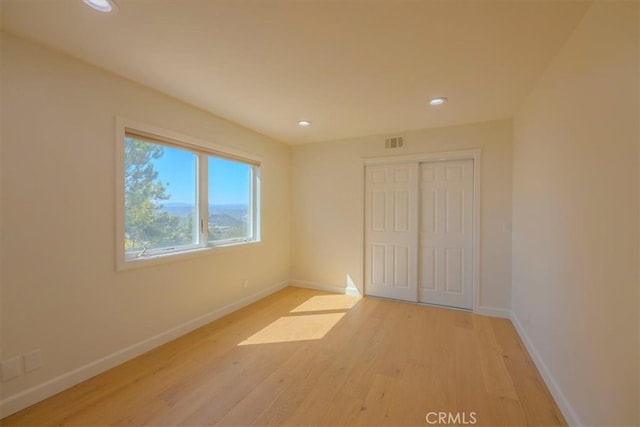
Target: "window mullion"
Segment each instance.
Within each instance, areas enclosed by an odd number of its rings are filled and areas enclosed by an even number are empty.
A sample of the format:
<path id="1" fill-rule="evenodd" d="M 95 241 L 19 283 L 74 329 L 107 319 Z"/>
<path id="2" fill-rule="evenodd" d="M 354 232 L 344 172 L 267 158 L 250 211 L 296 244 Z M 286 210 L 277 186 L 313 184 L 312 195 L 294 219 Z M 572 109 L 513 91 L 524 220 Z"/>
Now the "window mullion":
<path id="1" fill-rule="evenodd" d="M 251 238 L 254 240 L 261 240 L 261 229 L 260 225 L 261 217 L 261 173 L 260 169 L 256 167 L 252 167 L 252 183 L 251 187 L 252 194 L 251 201 L 253 205 L 252 208 L 252 223 L 253 229 Z"/>
<path id="2" fill-rule="evenodd" d="M 255 167 L 252 166 L 250 169 L 250 177 L 249 200 L 248 213 L 249 217 L 247 223 L 249 229 L 247 235 L 245 238 L 253 239 L 255 231 Z"/>
<path id="3" fill-rule="evenodd" d="M 208 223 L 209 219 L 208 206 L 208 156 L 203 154 L 198 154 L 198 204 L 199 220 L 200 228 L 199 226 L 200 246 L 202 247 L 206 247 L 208 243 Z"/>

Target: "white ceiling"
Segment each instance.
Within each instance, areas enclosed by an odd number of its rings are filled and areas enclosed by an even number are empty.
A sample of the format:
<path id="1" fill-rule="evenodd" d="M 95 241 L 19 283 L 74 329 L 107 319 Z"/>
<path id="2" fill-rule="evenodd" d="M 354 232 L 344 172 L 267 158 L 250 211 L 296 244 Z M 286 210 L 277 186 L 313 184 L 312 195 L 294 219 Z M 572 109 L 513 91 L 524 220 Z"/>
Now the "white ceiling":
<path id="1" fill-rule="evenodd" d="M 401 131 L 513 117 L 516 109 L 583 16 L 590 3 L 569 1 L 388 1 L 176 0 L 116 0 L 120 8 L 116 14 L 102 14 L 89 9 L 81 0 L 1 0 L 3 29 L 58 49 L 279 140 L 294 144 L 377 134 L 393 134 Z M 450 101 L 441 108 L 428 107 L 428 98 L 445 95 Z M 304 118 L 314 123 L 305 129 L 295 123 Z"/>

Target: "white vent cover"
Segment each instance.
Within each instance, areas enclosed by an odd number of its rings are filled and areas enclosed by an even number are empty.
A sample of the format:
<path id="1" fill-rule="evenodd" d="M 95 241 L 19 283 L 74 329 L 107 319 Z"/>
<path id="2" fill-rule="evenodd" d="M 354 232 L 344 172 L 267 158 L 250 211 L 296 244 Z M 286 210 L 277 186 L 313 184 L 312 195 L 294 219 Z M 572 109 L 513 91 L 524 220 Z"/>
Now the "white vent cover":
<path id="1" fill-rule="evenodd" d="M 403 136 L 393 136 L 395 137 L 390 137 L 385 139 L 385 148 L 389 149 L 392 148 L 398 148 L 403 147 L 404 143 L 404 139 Z"/>

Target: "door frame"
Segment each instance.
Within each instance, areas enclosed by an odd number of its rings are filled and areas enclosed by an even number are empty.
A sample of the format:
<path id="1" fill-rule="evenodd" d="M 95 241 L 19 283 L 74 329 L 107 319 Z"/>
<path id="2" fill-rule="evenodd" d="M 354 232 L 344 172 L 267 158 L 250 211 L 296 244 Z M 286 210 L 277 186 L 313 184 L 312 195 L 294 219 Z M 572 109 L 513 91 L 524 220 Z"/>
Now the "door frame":
<path id="1" fill-rule="evenodd" d="M 481 307 L 480 302 L 481 279 L 480 272 L 481 248 L 481 235 L 480 231 L 481 221 L 481 164 L 482 152 L 480 148 L 455 151 L 410 154 L 393 156 L 369 157 L 362 158 L 362 172 L 364 177 L 366 166 L 388 165 L 413 162 L 420 163 L 440 161 L 473 159 L 473 210 L 472 214 L 473 228 L 472 237 L 473 241 L 472 268 L 472 290 L 473 312 L 478 312 Z M 364 253 L 365 237 L 364 216 L 366 207 L 363 201 L 362 220 L 362 243 L 361 248 L 362 278 L 366 277 L 364 273 L 365 266 Z M 363 198 L 366 191 L 366 182 L 363 182 Z M 362 293 L 365 294 L 364 283 Z"/>

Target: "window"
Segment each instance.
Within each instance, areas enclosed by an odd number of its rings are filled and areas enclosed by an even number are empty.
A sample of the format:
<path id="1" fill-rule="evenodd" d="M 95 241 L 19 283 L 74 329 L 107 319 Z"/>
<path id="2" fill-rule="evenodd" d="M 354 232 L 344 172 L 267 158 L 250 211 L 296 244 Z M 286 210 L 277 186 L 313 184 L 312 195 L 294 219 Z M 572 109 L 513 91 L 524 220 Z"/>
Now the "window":
<path id="1" fill-rule="evenodd" d="M 185 137 L 163 136 L 163 132 L 154 133 L 120 124 L 119 129 L 120 149 L 119 198 L 123 206 L 119 210 L 119 266 L 164 258 L 170 255 L 191 253 L 218 247 L 244 244 L 259 241 L 259 183 L 260 165 L 259 161 L 247 155 L 236 153 Z"/>

